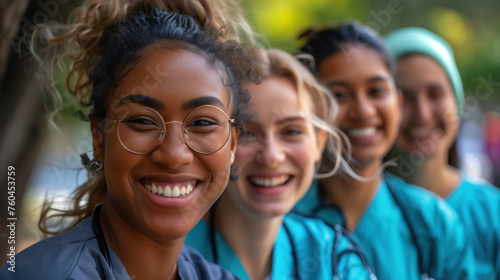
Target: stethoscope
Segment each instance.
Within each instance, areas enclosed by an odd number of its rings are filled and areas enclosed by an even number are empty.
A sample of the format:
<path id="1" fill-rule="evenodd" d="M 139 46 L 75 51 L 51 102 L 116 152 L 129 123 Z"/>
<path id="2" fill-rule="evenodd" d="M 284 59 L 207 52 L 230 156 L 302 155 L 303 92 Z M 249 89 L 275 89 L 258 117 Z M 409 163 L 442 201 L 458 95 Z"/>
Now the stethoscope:
<path id="1" fill-rule="evenodd" d="M 351 253 L 358 255 L 364 267 L 368 272 L 371 280 L 377 280 L 376 276 L 367 260 L 367 258 L 363 248 L 352 236 L 353 235 L 340 225 L 328 223 L 328 221 L 322 220 L 324 223 L 335 231 L 336 235 L 333 246 L 332 255 L 332 269 L 333 279 L 336 280 L 340 279 L 338 268 L 339 261 L 343 255 Z M 329 205 L 322 201 L 322 205 L 318 206 L 313 210 L 312 214 L 307 214 L 296 212 L 299 215 L 306 217 L 319 219 L 313 215 L 321 210 L 326 207 L 334 207 Z M 349 247 L 341 252 L 337 256 L 336 252 L 340 241 L 344 235 L 349 241 Z M 290 234 L 289 236 L 290 240 L 291 238 Z"/>
<path id="2" fill-rule="evenodd" d="M 377 279 L 366 259 L 363 249 L 351 236 L 349 232 L 338 225 L 329 225 L 325 222 L 329 226 L 335 231 L 336 235 L 333 246 L 332 255 L 332 269 L 333 279 L 336 280 L 340 279 L 338 268 L 338 262 L 344 254 L 353 253 L 357 254 L 360 258 L 365 268 L 369 273 L 370 279 L 377 280 Z M 209 233 L 211 244 L 212 257 L 215 264 L 219 264 L 217 243 L 215 235 L 215 203 L 210 212 L 209 229 Z M 283 228 L 291 244 L 292 254 L 294 264 L 293 266 L 295 279 L 300 280 L 299 269 L 298 267 L 299 263 L 297 254 L 297 250 L 294 243 L 291 232 L 286 223 L 283 223 Z M 343 235 L 346 236 L 350 241 L 351 246 L 337 255 L 336 253 L 338 245 Z"/>
<path id="3" fill-rule="evenodd" d="M 411 225 L 410 220 L 406 211 L 401 211 L 403 218 L 409 229 L 412 241 L 415 246 L 417 250 L 418 258 L 418 266 L 421 273 L 422 279 L 434 279 L 430 277 L 429 278 L 428 273 L 423 273 L 423 262 L 422 257 L 423 255 L 421 251 L 420 246 L 418 246 L 416 233 L 412 229 Z M 370 267 L 366 261 L 365 255 L 361 245 L 358 244 L 356 240 L 353 239 L 351 235 L 347 230 L 340 226 L 331 224 L 324 220 L 323 220 L 327 225 L 335 229 L 337 226 L 345 236 L 349 238 L 352 244 L 354 244 L 353 250 L 359 255 L 363 262 L 366 268 L 369 269 L 370 274 L 373 273 Z M 396 204 L 400 209 L 404 209 L 403 207 L 403 203 L 395 193 L 395 189 L 392 183 L 392 181 L 389 177 L 385 171 L 383 174 L 383 176 L 389 191 Z M 337 207 L 327 204 L 325 200 L 320 199 L 320 205 L 316 206 L 312 211 L 312 214 L 299 213 L 300 215 L 308 217 L 315 217 L 322 210 L 326 208 L 334 208 L 340 211 Z M 321 187 L 318 188 L 320 198 L 325 197 Z M 334 265 L 335 271 L 337 269 Z M 343 254 L 344 252 L 340 253 Z"/>

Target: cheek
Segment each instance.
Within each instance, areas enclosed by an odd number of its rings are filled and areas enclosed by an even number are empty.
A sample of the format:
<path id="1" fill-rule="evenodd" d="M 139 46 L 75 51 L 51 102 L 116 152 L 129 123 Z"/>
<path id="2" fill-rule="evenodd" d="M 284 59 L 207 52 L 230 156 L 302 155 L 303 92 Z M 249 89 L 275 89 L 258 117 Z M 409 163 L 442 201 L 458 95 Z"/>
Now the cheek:
<path id="1" fill-rule="evenodd" d="M 207 171 L 212 179 L 211 191 L 219 194 L 223 191 L 226 186 L 229 179 L 230 169 L 230 154 L 231 150 L 228 148 L 219 151 L 213 154 L 199 157 L 202 164 L 206 167 Z"/>
<path id="2" fill-rule="evenodd" d="M 318 151 L 318 147 L 314 139 L 312 138 L 307 141 L 295 145 L 291 145 L 287 148 L 288 154 L 287 152 L 288 156 L 293 163 L 308 177 L 313 175 L 315 167 Z"/>
<path id="3" fill-rule="evenodd" d="M 236 150 L 235 155 L 235 160 L 233 166 L 233 168 L 239 170 L 243 168 L 250 162 L 254 160 L 257 152 L 257 149 L 251 144 L 247 144 L 249 145 L 239 145 Z"/>
<path id="4" fill-rule="evenodd" d="M 401 113 L 401 125 L 404 126 L 407 124 L 411 122 L 412 118 L 415 114 L 413 110 L 414 110 L 414 105 L 409 102 L 405 102 Z"/>
<path id="5" fill-rule="evenodd" d="M 388 125 L 391 130 L 397 130 L 401 124 L 404 112 L 402 114 L 401 109 L 399 103 L 398 103 L 396 98 L 392 99 L 391 99 L 384 105 L 383 110 L 385 110 L 387 116 L 386 121 Z"/>
<path id="6" fill-rule="evenodd" d="M 338 125 L 336 126 L 342 127 L 346 117 L 347 111 L 346 105 L 339 104 L 339 109 L 336 122 L 338 123 L 334 124 L 331 125 Z"/>
<path id="7" fill-rule="evenodd" d="M 141 159 L 141 156 L 133 154 L 125 150 L 117 140 L 115 137 L 107 137 L 104 141 L 104 164 L 106 172 L 106 176 L 107 180 L 114 181 L 122 181 L 128 179 L 126 174 L 131 174 L 131 171 L 135 165 L 136 166 Z"/>

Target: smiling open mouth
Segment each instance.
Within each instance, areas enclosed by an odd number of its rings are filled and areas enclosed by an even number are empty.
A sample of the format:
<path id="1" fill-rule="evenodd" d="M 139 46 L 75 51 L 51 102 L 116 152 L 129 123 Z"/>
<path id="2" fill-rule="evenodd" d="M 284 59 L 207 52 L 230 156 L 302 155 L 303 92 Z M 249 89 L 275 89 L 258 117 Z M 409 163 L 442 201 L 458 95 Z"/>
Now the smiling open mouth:
<path id="1" fill-rule="evenodd" d="M 252 184 L 258 187 L 262 187 L 269 188 L 281 186 L 286 184 L 293 177 L 289 175 L 283 175 L 281 176 L 271 177 L 267 177 L 249 176 L 248 179 Z"/>
<path id="2" fill-rule="evenodd" d="M 198 181 L 195 181 L 187 183 L 170 184 L 172 185 L 166 184 L 162 184 L 153 182 L 151 183 L 145 183 L 143 184 L 146 189 L 152 193 L 161 196 L 173 198 L 184 197 L 190 194 L 199 183 Z"/>
<path id="3" fill-rule="evenodd" d="M 349 136 L 356 137 L 366 137 L 374 135 L 376 132 L 376 128 L 374 127 L 368 127 L 364 128 L 356 129 L 351 129 L 347 131 L 347 133 Z"/>

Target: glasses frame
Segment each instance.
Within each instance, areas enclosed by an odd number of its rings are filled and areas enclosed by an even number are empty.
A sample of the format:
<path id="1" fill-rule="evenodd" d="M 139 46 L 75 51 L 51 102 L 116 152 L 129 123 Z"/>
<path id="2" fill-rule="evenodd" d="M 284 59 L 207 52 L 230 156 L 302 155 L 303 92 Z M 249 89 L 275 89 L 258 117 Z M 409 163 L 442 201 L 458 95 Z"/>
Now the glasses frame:
<path id="1" fill-rule="evenodd" d="M 183 122 L 177 121 L 173 121 L 165 122 L 163 116 L 159 112 L 152 108 L 148 107 L 138 107 L 140 108 L 149 110 L 157 115 L 162 121 L 163 125 L 163 129 L 160 131 L 161 139 L 155 147 L 151 151 L 145 152 L 137 152 L 132 150 L 126 146 L 121 139 L 119 131 L 120 125 L 123 119 L 128 115 L 130 111 L 123 115 L 120 119 L 116 119 L 106 118 L 105 119 L 109 120 L 113 123 L 118 123 L 116 129 L 118 138 L 122 146 L 128 151 L 134 154 L 146 154 L 150 153 L 154 151 L 161 145 L 165 138 L 166 130 L 166 125 L 176 123 L 181 124 L 182 128 L 182 137 L 185 144 L 193 151 L 197 153 L 205 155 L 209 155 L 217 152 L 223 148 L 227 143 L 232 133 L 231 130 L 231 126 L 234 124 L 235 120 L 230 118 L 222 109 L 216 106 L 212 105 L 202 105 L 197 107 L 187 114 Z M 229 123 L 229 132 L 223 144 L 219 148 L 212 152 L 203 152 L 196 149 L 191 146 L 186 139 L 186 129 L 184 128 L 184 124 L 189 116 L 196 110 L 202 107 L 209 107 L 214 108 L 218 110 L 224 114 Z"/>

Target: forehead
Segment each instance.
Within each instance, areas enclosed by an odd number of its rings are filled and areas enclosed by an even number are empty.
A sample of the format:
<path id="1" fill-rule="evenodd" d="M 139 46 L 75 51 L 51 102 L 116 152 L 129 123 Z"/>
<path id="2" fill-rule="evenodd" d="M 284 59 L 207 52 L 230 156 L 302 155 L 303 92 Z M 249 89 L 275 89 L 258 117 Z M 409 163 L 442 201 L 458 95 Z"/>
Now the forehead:
<path id="1" fill-rule="evenodd" d="M 396 82 L 399 84 L 411 84 L 434 83 L 448 83 L 448 77 L 443 67 L 435 60 L 429 56 L 424 54 L 410 54 L 399 59 L 396 74 Z"/>
<path id="2" fill-rule="evenodd" d="M 378 76 L 391 77 L 389 70 L 380 55 L 374 50 L 368 47 L 360 45 L 352 45 L 326 58 L 321 64 L 319 68 L 320 76 L 324 81 L 329 82 L 333 80 L 364 80 L 369 77 L 377 75 Z"/>
<path id="3" fill-rule="evenodd" d="M 255 121 L 262 124 L 267 123 L 267 124 L 281 121 L 286 118 L 300 116 L 305 117 L 310 109 L 308 100 L 300 100 L 296 87 L 290 78 L 277 76 L 272 76 L 265 79 L 259 84 L 250 84 L 248 88 L 251 94 L 251 100 L 255 109 L 258 114 Z"/>
<path id="4" fill-rule="evenodd" d="M 187 50 L 179 48 L 171 48 L 149 47 L 143 54 L 138 61 L 122 79 L 112 95 L 112 99 L 121 99 L 129 95 L 146 95 L 157 99 L 166 104 L 179 104 L 199 97 L 210 96 L 220 99 L 222 103 L 228 109 L 230 98 L 230 91 L 224 84 L 224 75 L 222 71 L 207 61 L 205 57 L 200 54 Z"/>

